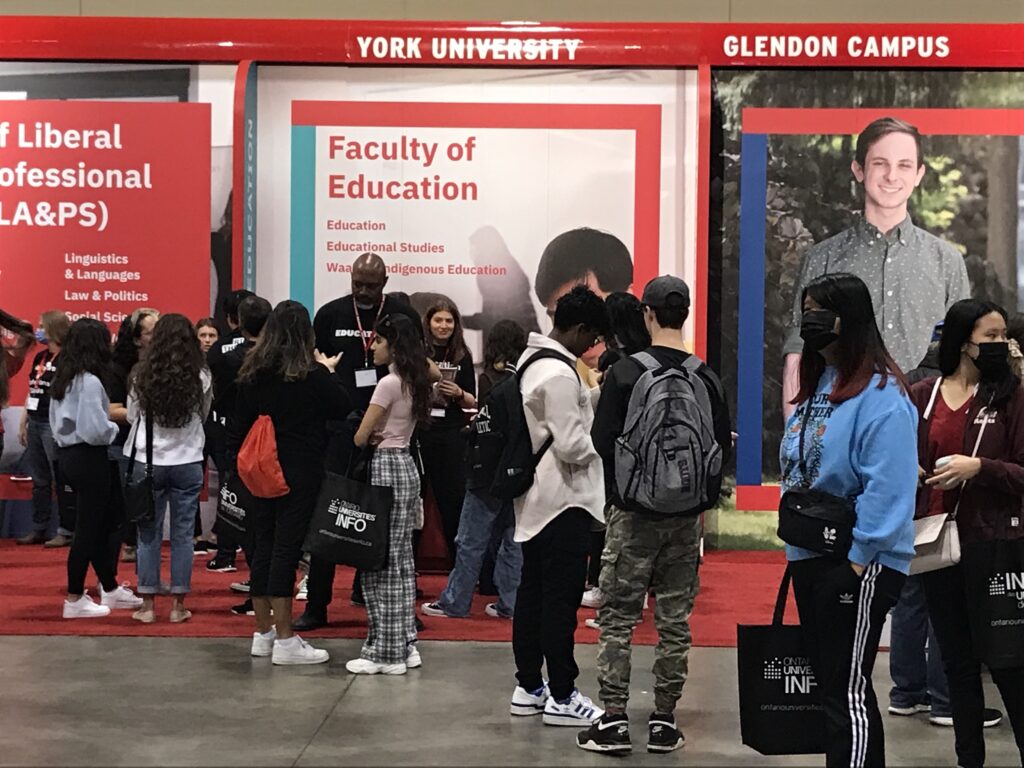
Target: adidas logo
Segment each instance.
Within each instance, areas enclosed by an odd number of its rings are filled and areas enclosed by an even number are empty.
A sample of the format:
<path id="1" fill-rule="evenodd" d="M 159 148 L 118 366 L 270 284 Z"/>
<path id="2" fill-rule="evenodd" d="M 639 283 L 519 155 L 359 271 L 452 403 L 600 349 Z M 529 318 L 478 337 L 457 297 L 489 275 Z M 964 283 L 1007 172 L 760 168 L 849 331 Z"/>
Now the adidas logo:
<path id="1" fill-rule="evenodd" d="M 837 532 L 836 528 L 824 527 L 822 534 L 823 538 L 826 543 L 835 543 L 837 538 Z"/>
<path id="2" fill-rule="evenodd" d="M 844 593 L 839 595 L 839 603 L 846 605 L 853 605 L 853 597 L 852 593 Z"/>

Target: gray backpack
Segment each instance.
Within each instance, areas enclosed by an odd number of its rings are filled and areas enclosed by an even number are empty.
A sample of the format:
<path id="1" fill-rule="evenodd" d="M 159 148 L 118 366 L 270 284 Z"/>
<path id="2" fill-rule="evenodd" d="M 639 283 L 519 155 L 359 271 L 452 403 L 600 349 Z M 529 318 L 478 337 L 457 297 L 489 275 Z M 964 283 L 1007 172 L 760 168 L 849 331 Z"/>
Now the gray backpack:
<path id="1" fill-rule="evenodd" d="M 644 369 L 630 396 L 623 433 L 616 441 L 615 458 L 615 478 L 617 490 L 625 506 L 670 515 L 701 512 L 716 503 L 721 481 L 722 453 L 715 437 L 711 404 L 707 387 L 697 372 L 704 365 L 698 357 L 691 355 L 680 368 L 664 367 L 648 352 L 631 355 Z"/>

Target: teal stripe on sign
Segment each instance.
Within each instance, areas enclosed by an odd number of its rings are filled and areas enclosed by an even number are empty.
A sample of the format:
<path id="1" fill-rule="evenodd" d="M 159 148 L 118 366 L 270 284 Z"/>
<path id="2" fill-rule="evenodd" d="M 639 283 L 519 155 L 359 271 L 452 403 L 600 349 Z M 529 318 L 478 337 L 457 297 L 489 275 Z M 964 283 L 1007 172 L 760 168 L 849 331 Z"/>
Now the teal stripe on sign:
<path id="1" fill-rule="evenodd" d="M 305 305 L 312 315 L 314 311 L 315 259 L 315 204 L 316 126 L 292 126 L 291 204 L 290 265 L 290 295 L 292 299 Z"/>

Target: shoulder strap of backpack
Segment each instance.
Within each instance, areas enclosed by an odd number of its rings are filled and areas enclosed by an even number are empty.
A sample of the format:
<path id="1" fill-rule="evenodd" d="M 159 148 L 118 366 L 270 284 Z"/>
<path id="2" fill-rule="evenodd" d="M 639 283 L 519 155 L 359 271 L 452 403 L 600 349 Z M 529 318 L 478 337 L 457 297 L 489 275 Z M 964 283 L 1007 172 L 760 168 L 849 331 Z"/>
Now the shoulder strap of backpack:
<path id="1" fill-rule="evenodd" d="M 650 371 L 655 371 L 662 367 L 655 357 L 648 352 L 642 351 L 629 356 L 635 361 L 645 370 Z"/>
<path id="2" fill-rule="evenodd" d="M 575 362 L 564 355 L 554 350 L 546 349 L 541 349 L 521 364 L 515 371 L 515 375 L 520 382 L 527 369 L 534 363 L 540 360 L 547 359 L 555 359 L 567 363 L 579 380 L 579 376 L 576 371 Z"/>
<path id="3" fill-rule="evenodd" d="M 560 360 L 568 365 L 576 376 L 579 382 L 579 375 L 576 369 L 575 361 L 571 360 L 564 355 L 554 350 L 541 349 L 524 362 L 522 365 L 517 367 L 515 374 L 518 383 L 521 389 L 521 383 L 522 377 L 531 364 L 539 360 L 546 359 L 555 359 Z M 549 435 L 537 452 L 533 456 L 533 465 L 532 469 L 535 470 L 540 461 L 553 444 L 553 436 Z"/>

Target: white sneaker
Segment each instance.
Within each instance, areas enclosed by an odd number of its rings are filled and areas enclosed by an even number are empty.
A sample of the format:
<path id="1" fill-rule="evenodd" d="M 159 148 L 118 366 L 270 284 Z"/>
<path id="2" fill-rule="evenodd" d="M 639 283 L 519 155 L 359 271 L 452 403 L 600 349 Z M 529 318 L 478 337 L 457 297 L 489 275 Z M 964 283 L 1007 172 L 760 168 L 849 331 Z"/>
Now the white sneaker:
<path id="1" fill-rule="evenodd" d="M 390 675 L 404 675 L 407 671 L 407 663 L 385 664 L 376 663 L 366 659 L 358 658 L 350 661 L 346 663 L 346 668 L 350 673 L 357 674 L 373 675 L 377 674 Z"/>
<path id="2" fill-rule="evenodd" d="M 510 714 L 516 716 L 532 716 L 544 713 L 545 705 L 551 695 L 546 682 L 538 694 L 529 692 L 521 686 L 516 686 L 512 696 L 510 707 Z"/>
<path id="3" fill-rule="evenodd" d="M 316 649 L 296 634 L 285 640 L 275 639 L 273 643 L 272 656 L 272 663 L 276 665 L 301 665 L 325 663 L 330 659 L 329 654 L 326 650 Z"/>
<path id="4" fill-rule="evenodd" d="M 267 657 L 272 655 L 277 636 L 276 627 L 272 627 L 267 633 L 254 632 L 251 650 L 251 656 L 256 657 Z"/>
<path id="5" fill-rule="evenodd" d="M 297 591 L 295 599 L 298 601 L 308 601 L 308 575 L 304 575 L 298 585 Z"/>
<path id="6" fill-rule="evenodd" d="M 588 726 L 604 714 L 603 710 L 596 706 L 591 699 L 583 695 L 578 689 L 575 689 L 566 703 L 558 703 L 553 697 L 549 697 L 545 705 L 543 715 L 544 725 L 578 727 Z"/>
<path id="7" fill-rule="evenodd" d="M 406 667 L 409 669 L 413 669 L 422 667 L 422 660 L 421 655 L 416 644 L 414 642 L 408 646 L 408 652 L 406 662 Z"/>
<path id="8" fill-rule="evenodd" d="M 581 607 L 592 608 L 599 608 L 603 601 L 603 593 L 599 587 L 594 587 L 584 592 L 581 602 Z"/>
<path id="9" fill-rule="evenodd" d="M 73 602 L 69 602 L 65 599 L 63 603 L 63 618 L 67 619 L 84 618 L 94 618 L 108 616 L 111 611 L 110 607 L 95 603 L 88 595 L 88 593 L 84 593 L 79 599 Z"/>
<path id="10" fill-rule="evenodd" d="M 100 585 L 101 605 L 106 606 L 111 609 L 138 609 L 143 605 L 144 599 L 134 594 L 127 584 L 123 584 L 112 591 L 108 593 Z"/>

